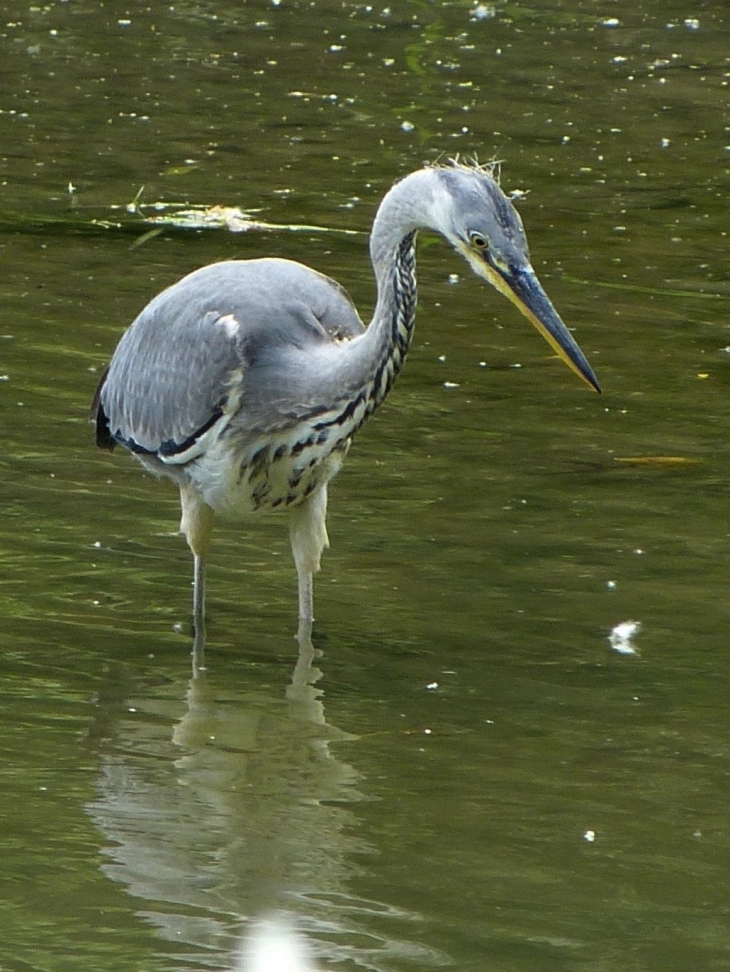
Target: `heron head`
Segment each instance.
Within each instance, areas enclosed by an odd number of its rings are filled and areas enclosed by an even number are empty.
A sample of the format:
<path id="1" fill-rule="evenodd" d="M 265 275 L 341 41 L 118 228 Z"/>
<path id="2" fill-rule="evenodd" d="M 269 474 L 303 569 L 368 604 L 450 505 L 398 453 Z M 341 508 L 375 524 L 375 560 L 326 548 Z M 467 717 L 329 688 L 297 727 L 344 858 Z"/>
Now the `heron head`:
<path id="1" fill-rule="evenodd" d="M 437 168 L 440 191 L 434 197 L 438 214 L 433 228 L 441 232 L 477 273 L 511 301 L 542 335 L 562 360 L 583 380 L 598 392 L 600 388 L 590 365 L 549 299 L 531 266 L 527 242 L 520 215 L 497 181 L 494 167 L 454 165 Z"/>

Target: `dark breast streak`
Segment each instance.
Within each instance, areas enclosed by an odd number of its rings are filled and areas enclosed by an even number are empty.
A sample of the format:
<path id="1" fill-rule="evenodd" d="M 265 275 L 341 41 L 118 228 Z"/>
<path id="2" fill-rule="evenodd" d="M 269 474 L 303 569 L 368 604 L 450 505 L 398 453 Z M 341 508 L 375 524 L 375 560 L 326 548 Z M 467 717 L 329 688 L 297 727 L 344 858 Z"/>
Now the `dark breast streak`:
<path id="1" fill-rule="evenodd" d="M 299 505 L 337 472 L 355 434 L 386 397 L 403 365 L 412 336 L 416 310 L 415 232 L 404 237 L 398 249 L 392 276 L 392 311 L 386 338 L 374 363 L 372 376 L 352 398 L 344 398 L 325 410 L 320 406 L 291 429 L 267 435 L 242 455 L 236 455 L 237 480 L 218 492 L 219 502 L 210 505 L 250 512 L 274 510 Z M 229 425 L 228 447 L 236 454 L 235 430 Z"/>
<path id="2" fill-rule="evenodd" d="M 325 484 L 336 472 L 350 445 L 350 438 L 341 438 L 326 436 L 321 432 L 312 431 L 305 439 L 298 439 L 292 443 L 282 442 L 278 446 L 262 445 L 240 464 L 238 481 L 240 493 L 248 496 L 252 512 L 262 512 L 296 506 L 303 502 L 319 487 Z"/>

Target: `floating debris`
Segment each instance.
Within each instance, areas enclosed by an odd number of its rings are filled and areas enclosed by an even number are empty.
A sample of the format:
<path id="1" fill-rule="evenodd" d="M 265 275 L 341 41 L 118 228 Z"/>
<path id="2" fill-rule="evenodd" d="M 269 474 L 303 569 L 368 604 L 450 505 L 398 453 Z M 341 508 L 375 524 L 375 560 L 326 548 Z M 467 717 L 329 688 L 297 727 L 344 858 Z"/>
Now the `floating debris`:
<path id="1" fill-rule="evenodd" d="M 221 229 L 236 233 L 253 230 L 260 231 L 270 231 L 283 230 L 293 232 L 301 231 L 323 233 L 334 232 L 357 236 L 357 231 L 352 230 L 302 224 L 275 224 L 255 219 L 251 213 L 239 208 L 219 205 L 181 208 L 171 204 L 153 204 L 154 214 L 144 212 L 145 207 L 137 205 L 136 210 L 142 217 L 145 223 L 185 229 Z"/>
<path id="2" fill-rule="evenodd" d="M 170 209 L 172 211 L 149 215 L 142 213 L 145 222 L 191 229 L 225 229 L 230 232 L 242 232 L 252 229 L 264 228 L 266 224 L 261 224 L 254 220 L 250 214 L 237 207 L 215 205 L 207 208 L 199 207 L 193 207 L 185 209 Z"/>
<path id="3" fill-rule="evenodd" d="M 113 204 L 104 207 L 86 206 L 74 195 L 67 210 L 61 214 L 53 213 L 39 217 L 16 219 L 3 214 L 0 218 L 3 229 L 13 230 L 19 227 L 26 231 L 51 230 L 57 233 L 64 232 L 76 234 L 89 233 L 95 234 L 102 230 L 136 234 L 135 248 L 162 232 L 213 230 L 221 230 L 238 233 L 247 231 L 328 234 L 351 236 L 365 235 L 364 231 L 346 228 L 298 223 L 286 224 L 271 223 L 257 218 L 250 212 L 237 207 L 218 205 L 209 206 L 178 202 L 139 203 L 139 195 L 128 204 Z"/>
<path id="4" fill-rule="evenodd" d="M 642 623 L 630 620 L 616 625 L 612 630 L 608 639 L 612 649 L 621 654 L 633 655 L 638 654 L 632 639 L 639 633 Z"/>

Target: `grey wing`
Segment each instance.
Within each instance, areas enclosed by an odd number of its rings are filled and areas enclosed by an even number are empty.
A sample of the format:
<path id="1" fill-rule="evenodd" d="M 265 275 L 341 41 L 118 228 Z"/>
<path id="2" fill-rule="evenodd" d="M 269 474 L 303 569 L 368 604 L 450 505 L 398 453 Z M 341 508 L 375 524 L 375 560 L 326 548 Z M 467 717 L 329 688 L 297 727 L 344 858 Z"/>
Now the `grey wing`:
<path id="1" fill-rule="evenodd" d="M 239 407 L 248 371 L 269 368 L 286 349 L 303 349 L 352 339 L 365 330 L 350 297 L 336 282 L 295 262 L 275 259 L 215 263 L 192 273 L 153 299 L 124 334 L 97 389 L 91 414 L 97 425 L 97 444 L 110 450 L 117 442 L 137 453 L 156 456 L 167 461 L 185 461 L 199 438 L 218 420 Z"/>

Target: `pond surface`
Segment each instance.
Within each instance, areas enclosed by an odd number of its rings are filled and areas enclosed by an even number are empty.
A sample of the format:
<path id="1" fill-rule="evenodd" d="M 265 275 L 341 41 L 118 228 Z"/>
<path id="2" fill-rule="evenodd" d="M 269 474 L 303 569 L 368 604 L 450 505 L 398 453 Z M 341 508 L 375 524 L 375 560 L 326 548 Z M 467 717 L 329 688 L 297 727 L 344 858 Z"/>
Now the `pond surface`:
<path id="1" fill-rule="evenodd" d="M 297 935 L 316 969 L 682 972 L 730 969 L 730 664 L 728 660 L 730 529 L 728 250 L 730 22 L 724 1 L 408 2 L 130 2 L 3 3 L 0 37 L 0 255 L 2 259 L 0 562 L 1 629 L 0 966 L 6 970 L 255 968 L 247 950 L 262 920 Z M 367 318 L 374 291 L 365 246 L 375 206 L 393 180 L 427 161 L 456 154 L 504 159 L 502 185 L 529 192 L 520 203 L 537 273 L 594 366 L 605 394 L 594 396 L 559 363 L 516 311 L 434 238 L 420 240 L 420 318 L 409 360 L 388 402 L 360 434 L 330 494 L 330 549 L 316 584 L 315 654 L 295 643 L 296 585 L 284 521 L 219 527 L 209 575 L 208 674 L 190 679 L 190 569 L 174 488 L 151 479 L 127 456 L 96 451 L 86 416 L 95 385 L 123 330 L 155 292 L 207 261 L 273 254 L 301 260 L 343 281 Z M 144 223 L 158 202 L 243 208 L 269 224 L 320 227 L 331 232 L 192 230 Z M 642 625 L 631 639 L 609 644 L 610 631 L 626 621 Z M 270 944 L 265 972 L 290 968 Z"/>

